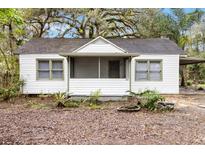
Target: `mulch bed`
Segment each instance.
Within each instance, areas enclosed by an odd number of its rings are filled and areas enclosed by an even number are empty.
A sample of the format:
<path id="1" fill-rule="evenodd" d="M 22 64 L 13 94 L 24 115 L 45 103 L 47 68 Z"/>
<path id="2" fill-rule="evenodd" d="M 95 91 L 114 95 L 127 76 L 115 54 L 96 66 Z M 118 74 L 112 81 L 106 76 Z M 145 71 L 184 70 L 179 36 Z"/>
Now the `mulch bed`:
<path id="1" fill-rule="evenodd" d="M 119 112 L 116 109 L 121 106 L 128 103 L 126 102 L 120 102 L 106 103 L 102 109 L 96 109 L 92 110 L 84 107 L 64 109 L 51 108 L 45 109 L 38 109 L 28 108 L 26 104 L 29 101 L 37 101 L 41 103 L 45 103 L 52 104 L 52 98 L 32 98 L 21 98 L 15 99 L 15 103 L 0 102 L 0 144 L 205 144 L 205 109 L 199 109 L 191 105 L 177 106 L 176 110 L 169 112 L 152 112 L 143 110 L 138 112 L 129 113 Z M 194 99 L 190 98 L 169 96 L 167 99 L 188 104 L 188 101 L 193 101 Z"/>

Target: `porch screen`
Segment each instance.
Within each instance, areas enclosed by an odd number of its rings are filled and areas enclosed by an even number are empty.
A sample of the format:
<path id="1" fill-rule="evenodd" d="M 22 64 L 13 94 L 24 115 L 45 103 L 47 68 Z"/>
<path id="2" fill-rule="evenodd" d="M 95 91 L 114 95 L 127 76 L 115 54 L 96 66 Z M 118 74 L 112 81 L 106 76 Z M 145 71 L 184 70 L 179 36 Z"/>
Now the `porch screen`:
<path id="1" fill-rule="evenodd" d="M 126 78 L 126 60 L 125 58 L 117 57 L 112 57 L 114 58 L 108 57 L 74 57 L 70 59 L 70 77 L 73 78 Z"/>
<path id="2" fill-rule="evenodd" d="M 71 58 L 71 62 L 70 65 L 71 63 L 70 70 L 71 68 L 70 77 L 73 78 L 98 78 L 98 58 L 92 57 L 80 57 L 76 58 Z"/>

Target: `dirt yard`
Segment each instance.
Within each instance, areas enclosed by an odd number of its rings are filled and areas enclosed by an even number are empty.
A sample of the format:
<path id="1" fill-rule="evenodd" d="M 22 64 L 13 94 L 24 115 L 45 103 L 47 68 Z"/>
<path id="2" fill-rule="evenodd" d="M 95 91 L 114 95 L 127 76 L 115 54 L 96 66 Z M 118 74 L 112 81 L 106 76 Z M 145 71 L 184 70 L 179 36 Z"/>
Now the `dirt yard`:
<path id="1" fill-rule="evenodd" d="M 102 109 L 90 109 L 85 107 L 61 109 L 57 109 L 53 107 L 52 98 L 21 98 L 15 99 L 15 103 L 1 102 L 0 105 L 0 144 L 205 144 L 205 108 L 202 107 L 205 105 L 205 95 L 200 95 L 186 96 L 182 95 L 180 96 L 166 96 L 167 100 L 176 103 L 176 109 L 171 112 L 160 112 L 154 113 L 147 111 L 141 111 L 134 113 L 125 113 L 119 112 L 115 109 L 128 102 L 119 102 L 105 103 L 102 107 Z"/>

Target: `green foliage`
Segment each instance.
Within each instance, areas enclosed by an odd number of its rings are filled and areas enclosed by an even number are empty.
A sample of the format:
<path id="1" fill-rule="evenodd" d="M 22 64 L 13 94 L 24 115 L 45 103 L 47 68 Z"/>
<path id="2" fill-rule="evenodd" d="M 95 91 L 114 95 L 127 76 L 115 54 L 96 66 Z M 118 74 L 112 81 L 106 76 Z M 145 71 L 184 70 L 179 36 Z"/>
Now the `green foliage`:
<path id="1" fill-rule="evenodd" d="M 145 108 L 152 111 L 155 110 L 157 110 L 157 103 L 160 101 L 164 101 L 165 99 L 164 97 L 160 95 L 157 91 L 151 90 L 145 90 L 145 91 L 138 93 L 133 92 L 129 91 L 131 95 L 132 96 L 137 98 L 139 102 L 138 102 L 142 108 Z"/>
<path id="2" fill-rule="evenodd" d="M 9 100 L 14 97 L 18 96 L 20 93 L 20 88 L 23 86 L 24 82 L 25 81 L 17 81 L 16 83 L 9 87 L 5 88 L 1 87 L 0 90 L 0 100 Z"/>
<path id="3" fill-rule="evenodd" d="M 99 102 L 99 99 L 101 95 L 101 90 L 98 90 L 91 92 L 89 99 L 89 103 L 90 102 L 95 104 Z"/>
<path id="4" fill-rule="evenodd" d="M 146 90 L 146 91 L 139 93 L 139 95 L 142 99 L 143 101 L 141 103 L 141 107 L 146 108 L 150 110 L 156 110 L 157 108 L 157 102 L 162 101 L 166 100 L 165 99 L 164 97 L 160 95 L 157 91 L 150 90 Z"/>
<path id="5" fill-rule="evenodd" d="M 54 94 L 54 98 L 56 102 L 63 102 L 66 98 L 66 92 L 59 92 Z"/>
<path id="6" fill-rule="evenodd" d="M 199 63 L 201 64 L 194 64 L 186 66 L 187 71 L 185 72 L 187 73 L 186 76 L 186 77 L 189 83 L 189 79 L 190 80 L 192 81 L 192 85 L 195 85 L 193 84 L 197 85 L 197 84 L 205 82 L 205 64 L 203 63 Z M 204 52 L 190 51 L 188 52 L 188 56 L 192 57 L 203 58 L 203 59 L 205 58 L 205 54 Z"/>
<path id="7" fill-rule="evenodd" d="M 23 24 L 23 20 L 20 13 L 17 9 L 11 9 L 13 8 L 7 9 L 5 9 L 1 8 L 0 11 L 0 23 L 5 24 L 7 24 L 12 21 L 16 24 Z"/>
<path id="8" fill-rule="evenodd" d="M 66 108 L 76 108 L 80 106 L 80 101 L 73 100 L 69 99 L 69 100 L 64 101 L 64 103 L 63 103 Z"/>
<path id="9" fill-rule="evenodd" d="M 98 90 L 91 92 L 89 97 L 83 100 L 83 102 L 87 102 L 91 103 L 96 104 L 99 102 L 99 99 L 101 95 L 101 90 Z"/>
<path id="10" fill-rule="evenodd" d="M 101 95 L 101 90 L 97 90 L 92 92 L 91 92 L 89 97 L 83 100 L 83 103 L 90 103 L 87 105 L 91 108 L 89 109 L 100 109 L 101 107 L 101 105 L 99 99 Z"/>
<path id="11" fill-rule="evenodd" d="M 54 95 L 55 102 L 57 105 L 57 107 L 66 108 L 74 108 L 79 107 L 80 103 L 80 101 L 74 100 L 71 99 L 71 96 L 70 96 L 64 92 L 59 92 L 55 94 Z"/>

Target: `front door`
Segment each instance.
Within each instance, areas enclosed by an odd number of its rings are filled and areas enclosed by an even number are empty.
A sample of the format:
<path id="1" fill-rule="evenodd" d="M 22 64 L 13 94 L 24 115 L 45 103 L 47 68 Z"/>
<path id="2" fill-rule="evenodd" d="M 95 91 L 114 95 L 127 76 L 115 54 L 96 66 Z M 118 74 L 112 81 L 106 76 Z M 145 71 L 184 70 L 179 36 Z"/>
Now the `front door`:
<path id="1" fill-rule="evenodd" d="M 109 61 L 109 78 L 120 78 L 120 61 L 119 60 L 115 60 L 113 61 Z"/>

